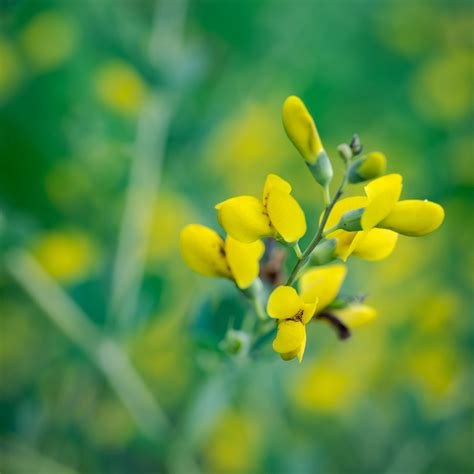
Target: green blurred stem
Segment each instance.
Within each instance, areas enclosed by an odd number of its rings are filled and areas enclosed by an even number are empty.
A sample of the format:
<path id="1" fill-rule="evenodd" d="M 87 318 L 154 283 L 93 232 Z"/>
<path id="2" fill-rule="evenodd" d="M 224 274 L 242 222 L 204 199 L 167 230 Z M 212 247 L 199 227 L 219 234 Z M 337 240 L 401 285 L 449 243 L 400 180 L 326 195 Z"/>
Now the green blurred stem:
<path id="1" fill-rule="evenodd" d="M 125 351 L 111 338 L 104 335 L 82 310 L 66 293 L 45 271 L 32 255 L 22 250 L 10 251 L 5 258 L 6 268 L 18 284 L 24 289 L 55 325 L 83 351 L 104 375 L 112 388 L 121 400 L 144 435 L 153 440 L 157 441 L 163 438 L 164 432 L 169 429 L 169 423 L 164 413 L 135 369 Z"/>
<path id="2" fill-rule="evenodd" d="M 137 141 L 130 174 L 130 179 L 126 195 L 126 203 L 119 234 L 118 247 L 113 270 L 111 294 L 108 313 L 109 321 L 123 327 L 125 322 L 130 320 L 136 309 L 139 292 L 143 276 L 147 248 L 151 227 L 156 195 L 161 175 L 161 170 L 170 120 L 170 107 L 163 98 L 153 97 L 145 106 L 139 119 Z"/>
<path id="3" fill-rule="evenodd" d="M 342 195 L 347 184 L 348 176 L 347 164 L 346 167 L 343 179 L 336 193 L 325 209 L 316 234 L 302 255 L 301 259 L 298 260 L 292 270 L 286 284 L 287 286 L 291 286 L 296 280 L 300 271 L 306 266 L 313 251 L 324 237 L 324 229 L 330 214 L 334 206 Z"/>
<path id="4" fill-rule="evenodd" d="M 145 262 L 157 192 L 160 182 L 170 123 L 178 96 L 176 87 L 169 86 L 161 92 L 156 89 L 151 91 L 149 100 L 143 107 L 138 120 L 136 142 L 131 165 L 129 182 L 126 193 L 125 206 L 119 233 L 117 251 L 114 263 L 108 312 L 108 322 L 123 328 L 132 319 L 136 311 L 139 294 L 145 268 Z M 157 1 L 150 37 L 148 53 L 150 63 L 158 75 L 168 74 L 169 83 L 173 85 L 174 76 L 181 66 L 182 56 L 182 41 L 186 18 L 187 0 Z"/>

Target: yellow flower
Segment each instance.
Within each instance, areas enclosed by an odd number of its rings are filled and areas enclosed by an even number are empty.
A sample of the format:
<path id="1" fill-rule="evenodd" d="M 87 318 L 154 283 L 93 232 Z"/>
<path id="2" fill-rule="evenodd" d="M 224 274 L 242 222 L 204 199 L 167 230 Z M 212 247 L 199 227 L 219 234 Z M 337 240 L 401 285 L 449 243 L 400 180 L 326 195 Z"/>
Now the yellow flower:
<path id="1" fill-rule="evenodd" d="M 293 144 L 304 159 L 316 179 L 322 186 L 326 186 L 331 180 L 333 175 L 333 171 L 328 157 L 323 146 L 313 119 L 301 99 L 295 96 L 289 96 L 285 101 L 283 105 L 282 116 L 283 126 L 288 137 Z"/>
<path id="2" fill-rule="evenodd" d="M 407 200 L 399 201 L 402 188 L 402 177 L 398 174 L 390 174 L 377 179 L 369 183 L 365 188 L 367 197 L 350 197 L 337 202 L 332 211 L 324 229 L 329 229 L 339 224 L 342 217 L 347 221 L 351 212 L 358 211 L 361 215 L 355 214 L 360 220 L 360 226 L 357 231 L 346 231 L 343 226 L 327 235 L 328 239 L 337 238 L 337 253 L 344 261 L 352 254 L 368 260 L 380 260 L 391 254 L 395 247 L 398 233 L 409 236 L 422 236 L 432 232 L 440 226 L 444 219 L 444 210 L 440 205 L 426 200 Z"/>
<path id="3" fill-rule="evenodd" d="M 98 251 L 96 243 L 90 236 L 79 231 L 71 231 L 54 231 L 40 237 L 34 244 L 32 249 L 37 259 L 45 269 L 49 273 L 58 280 L 65 283 L 74 283 L 83 279 L 91 273 L 96 265 L 98 257 Z"/>
<path id="4" fill-rule="evenodd" d="M 183 259 L 192 270 L 202 275 L 212 277 L 222 277 L 234 280 L 238 287 L 242 289 L 248 288 L 258 275 L 259 269 L 258 262 L 264 252 L 264 244 L 258 240 L 249 244 L 240 242 L 228 235 L 225 241 L 213 229 L 197 224 L 190 224 L 183 228 L 180 237 L 180 248 Z"/>
<path id="5" fill-rule="evenodd" d="M 299 289 L 302 299 L 307 303 L 318 299 L 318 311 L 324 310 L 337 296 L 347 273 L 346 267 L 340 264 L 331 265 L 318 267 L 307 269 L 301 276 L 299 280 Z"/>
<path id="6" fill-rule="evenodd" d="M 95 87 L 98 98 L 107 106 L 113 110 L 122 114 L 131 116 L 136 115 L 142 106 L 146 98 L 147 88 L 145 83 L 137 71 L 131 66 L 125 62 L 116 60 L 103 64 L 98 71 L 95 81 Z"/>
<path id="7" fill-rule="evenodd" d="M 355 328 L 363 325 L 367 323 L 376 318 L 377 314 L 376 310 L 372 307 L 364 304 L 351 304 L 346 307 L 339 309 L 335 309 L 331 311 L 343 324 L 349 328 Z"/>
<path id="8" fill-rule="evenodd" d="M 42 71 L 50 70 L 58 66 L 70 57 L 77 45 L 78 41 L 78 33 L 76 25 L 72 19 L 59 11 L 52 10 L 43 12 L 32 18 L 27 24 L 21 33 L 21 42 L 26 56 L 35 68 Z"/>
<path id="9" fill-rule="evenodd" d="M 315 312 L 318 300 L 314 299 L 309 303 L 304 301 L 298 294 L 294 288 L 287 286 L 279 286 L 273 290 L 267 304 L 267 312 L 270 317 L 278 319 L 278 329 L 276 337 L 273 343 L 273 349 L 280 354 L 283 360 L 291 360 L 296 356 L 301 364 L 306 344 L 306 325 L 312 318 Z"/>
<path id="10" fill-rule="evenodd" d="M 13 92 L 19 87 L 22 79 L 22 66 L 18 55 L 13 45 L 7 39 L 0 37 L 0 104 L 10 97 Z"/>
<path id="11" fill-rule="evenodd" d="M 318 301 L 318 310 L 314 316 L 318 319 L 323 319 L 336 324 L 340 337 L 345 338 L 350 336 L 350 332 L 346 329 L 356 328 L 370 321 L 376 317 L 376 311 L 372 307 L 362 304 L 351 304 L 342 308 L 332 308 L 327 312 L 324 310 L 336 299 L 347 273 L 346 267 L 341 264 L 332 264 L 334 265 L 322 266 L 308 269 L 301 276 L 299 282 L 299 291 L 304 302 Z M 323 313 L 326 313 L 323 318 Z"/>
<path id="12" fill-rule="evenodd" d="M 292 189 L 289 183 L 276 175 L 271 174 L 267 176 L 261 200 L 253 196 L 241 196 L 229 199 L 216 205 L 219 224 L 225 229 L 227 233 L 235 239 L 245 243 L 251 243 L 262 237 L 270 236 L 283 239 L 288 242 L 296 242 L 306 233 L 306 222 L 304 214 L 298 203 L 290 194 Z"/>

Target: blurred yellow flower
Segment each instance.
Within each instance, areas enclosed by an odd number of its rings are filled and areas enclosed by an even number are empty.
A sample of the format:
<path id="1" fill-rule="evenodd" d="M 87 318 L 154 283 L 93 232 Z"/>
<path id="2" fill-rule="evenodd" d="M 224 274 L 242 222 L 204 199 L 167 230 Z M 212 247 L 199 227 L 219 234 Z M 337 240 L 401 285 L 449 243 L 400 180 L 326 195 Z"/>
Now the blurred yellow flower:
<path id="1" fill-rule="evenodd" d="M 328 361 L 324 361 L 306 371 L 292 390 L 292 395 L 298 405 L 304 409 L 317 412 L 334 412 L 353 404 L 355 400 L 355 396 L 358 386 L 356 377 L 349 373 L 342 367 Z"/>
<path id="2" fill-rule="evenodd" d="M 101 65 L 97 71 L 95 79 L 95 89 L 97 96 L 101 102 L 115 111 L 121 114 L 133 116 L 137 114 L 146 99 L 147 91 L 147 87 L 144 81 L 133 67 L 125 62 L 120 60 L 113 60 Z"/>
<path id="3" fill-rule="evenodd" d="M 356 328 L 365 324 L 371 321 L 375 318 L 377 314 L 375 309 L 370 306 L 363 304 L 350 304 L 343 308 L 338 309 L 334 309 L 330 312 L 335 315 L 343 324 L 349 328 Z"/>
<path id="4" fill-rule="evenodd" d="M 33 67 L 41 71 L 46 71 L 55 68 L 69 58 L 76 48 L 78 41 L 78 33 L 76 25 L 70 17 L 59 11 L 52 10 L 42 12 L 31 19 L 26 25 L 21 33 L 20 37 L 25 55 L 29 60 Z"/>
<path id="5" fill-rule="evenodd" d="M 12 43 L 6 39 L 0 37 L 0 104 L 10 97 L 20 85 L 22 77 L 22 67 L 17 53 Z"/>
<path id="6" fill-rule="evenodd" d="M 276 337 L 273 343 L 273 349 L 278 352 L 283 360 L 291 360 L 296 357 L 301 364 L 306 345 L 306 325 L 312 318 L 316 310 L 318 299 L 314 298 L 311 302 L 304 301 L 298 294 L 295 289 L 289 286 L 279 286 L 272 291 L 267 304 L 267 312 L 269 316 L 278 320 L 278 328 Z"/>
<path id="7" fill-rule="evenodd" d="M 101 446 L 112 448 L 124 448 L 136 432 L 135 424 L 122 404 L 118 401 L 111 399 L 96 400 L 94 404 L 94 409 L 84 425 L 86 430 L 94 442 Z"/>
<path id="8" fill-rule="evenodd" d="M 411 354 L 408 369 L 413 378 L 414 383 L 423 390 L 423 395 L 429 399 L 433 398 L 435 399 L 445 397 L 453 387 L 457 373 L 455 359 L 451 349 L 444 346 L 433 347 L 415 351 Z"/>
<path id="9" fill-rule="evenodd" d="M 472 66 L 474 58 L 473 52 L 456 49 L 436 57 L 424 64 L 414 76 L 411 93 L 413 104 L 422 116 L 437 123 L 443 123 L 455 121 L 466 117 L 473 110 L 472 91 Z"/>
<path id="10" fill-rule="evenodd" d="M 240 242 L 228 235 L 225 241 L 214 230 L 198 224 L 190 224 L 183 228 L 180 237 L 180 248 L 183 259 L 192 270 L 204 276 L 213 277 L 222 277 L 232 279 L 242 289 L 248 288 L 259 274 L 259 260 L 264 252 L 264 246 L 260 239 L 249 244 Z"/>
<path id="11" fill-rule="evenodd" d="M 73 283 L 85 278 L 93 271 L 96 266 L 98 257 L 98 249 L 96 244 L 92 237 L 80 231 L 64 230 L 50 232 L 39 237 L 33 245 L 33 252 L 38 260 L 48 273 L 60 281 L 66 283 Z"/>
<path id="12" fill-rule="evenodd" d="M 241 474 L 245 472 L 254 472 L 260 437 L 258 426 L 253 419 L 238 413 L 229 411 L 223 414 L 220 418 L 209 438 L 204 449 L 204 455 L 206 467 L 206 472 L 218 474 L 228 473 L 231 474 Z"/>
<path id="13" fill-rule="evenodd" d="M 133 339 L 131 343 L 131 354 L 134 363 L 152 390 L 159 395 L 160 402 L 166 406 L 173 407 L 180 403 L 192 380 L 191 375 L 191 358 L 189 354 L 189 334 L 183 330 L 184 319 L 188 316 L 187 310 L 189 302 L 185 296 L 181 295 L 181 301 L 174 300 L 170 312 L 162 311 L 151 319 L 151 323 L 143 327 Z"/>
<path id="14" fill-rule="evenodd" d="M 173 259 L 178 249 L 179 234 L 184 225 L 192 219 L 193 214 L 190 203 L 177 194 L 169 193 L 161 193 L 157 196 L 153 211 L 147 255 L 149 261 L 154 262 Z"/>
<path id="15" fill-rule="evenodd" d="M 281 132 L 281 123 L 275 119 L 275 111 L 267 105 L 255 103 L 251 103 L 244 106 L 230 117 L 219 121 L 219 125 L 210 138 L 205 148 L 204 155 L 207 159 L 204 164 L 205 170 L 213 170 L 224 183 L 232 189 L 241 189 L 243 184 L 250 190 L 257 188 L 263 177 L 263 172 L 270 159 L 274 170 L 280 170 L 286 157 L 285 140 Z"/>
<path id="16" fill-rule="evenodd" d="M 253 196 L 241 196 L 229 199 L 216 205 L 219 224 L 234 238 L 242 242 L 250 243 L 262 237 L 270 236 L 281 239 L 291 243 L 296 242 L 306 233 L 306 222 L 304 214 L 298 203 L 290 194 L 292 189 L 290 184 L 276 175 L 270 173 L 266 180 L 261 200 Z"/>

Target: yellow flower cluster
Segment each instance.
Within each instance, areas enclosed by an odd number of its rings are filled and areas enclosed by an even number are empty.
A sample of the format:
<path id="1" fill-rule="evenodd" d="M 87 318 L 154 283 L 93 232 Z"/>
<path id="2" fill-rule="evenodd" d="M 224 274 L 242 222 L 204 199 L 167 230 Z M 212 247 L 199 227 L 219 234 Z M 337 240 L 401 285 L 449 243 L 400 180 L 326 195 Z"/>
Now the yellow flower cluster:
<path id="1" fill-rule="evenodd" d="M 260 198 L 253 196 L 239 196 L 228 199 L 216 205 L 218 223 L 227 233 L 225 240 L 214 230 L 198 224 L 189 224 L 181 231 L 180 246 L 183 258 L 190 268 L 204 276 L 223 277 L 233 281 L 254 304 L 256 308 L 263 307 L 266 300 L 266 314 L 276 322 L 276 334 L 272 347 L 285 360 L 298 359 L 301 363 L 306 345 L 306 325 L 312 321 L 323 321 L 333 325 L 342 339 L 350 336 L 350 330 L 374 319 L 377 312 L 356 298 L 347 300 L 338 295 L 347 272 L 344 262 L 352 255 L 369 260 L 379 260 L 390 255 L 395 247 L 399 234 L 410 236 L 423 236 L 437 229 L 445 218 L 441 205 L 424 200 L 400 200 L 403 178 L 398 174 L 383 175 L 386 168 L 386 157 L 381 153 L 375 151 L 362 156 L 362 148 L 356 135 L 350 145 L 343 144 L 338 149 L 345 166 L 345 175 L 339 188 L 332 199 L 329 187 L 333 175 L 331 162 L 323 146 L 313 119 L 301 99 L 291 95 L 283 104 L 283 126 L 289 138 L 304 159 L 314 178 L 324 189 L 326 206 L 321 216 L 317 232 L 305 250 L 300 251 L 299 242 L 306 232 L 306 221 L 304 213 L 292 194 L 292 187 L 287 181 L 273 174 L 268 175 Z M 271 251 L 266 253 L 262 239 L 272 239 L 295 251 L 297 259 L 284 286 L 278 283 L 285 276 L 285 268 L 277 268 L 278 278 L 268 278 L 265 268 L 272 263 Z M 365 187 L 365 195 L 340 199 L 347 184 L 370 181 Z M 260 266 L 259 262 L 263 257 L 265 262 Z M 269 323 L 264 320 L 259 323 L 264 325 Z"/>

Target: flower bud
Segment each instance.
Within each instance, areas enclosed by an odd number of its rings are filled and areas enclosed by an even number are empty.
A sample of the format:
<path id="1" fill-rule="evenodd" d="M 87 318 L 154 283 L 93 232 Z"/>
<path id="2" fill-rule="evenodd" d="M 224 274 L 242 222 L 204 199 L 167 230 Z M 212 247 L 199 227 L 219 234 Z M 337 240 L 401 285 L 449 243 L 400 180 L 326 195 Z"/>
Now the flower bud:
<path id="1" fill-rule="evenodd" d="M 367 155 L 356 160 L 352 164 L 349 170 L 349 183 L 357 183 L 373 179 L 379 177 L 385 172 L 386 166 L 386 159 L 383 153 L 377 152 L 372 152 Z"/>
<path id="2" fill-rule="evenodd" d="M 344 143 L 338 146 L 338 150 L 339 154 L 345 163 L 349 162 L 352 158 L 353 157 L 353 153 L 349 145 L 348 145 Z"/>
<path id="3" fill-rule="evenodd" d="M 323 265 L 329 263 L 337 258 L 336 250 L 337 244 L 337 239 L 331 239 L 329 240 L 324 240 L 316 246 L 314 250 L 311 255 L 311 264 L 318 266 Z"/>
<path id="4" fill-rule="evenodd" d="M 328 157 L 324 149 L 313 119 L 301 99 L 295 96 L 290 96 L 284 101 L 282 115 L 283 125 L 287 135 L 306 162 L 317 182 L 323 186 L 327 186 L 331 180 L 333 175 L 332 167 Z"/>
<path id="5" fill-rule="evenodd" d="M 338 224 L 338 229 L 340 229 L 351 232 L 354 231 L 362 231 L 361 219 L 364 212 L 365 208 L 354 209 L 343 214 Z"/>
<path id="6" fill-rule="evenodd" d="M 230 355 L 240 355 L 242 356 L 247 354 L 249 350 L 250 346 L 250 336 L 245 332 L 240 330 L 230 329 L 227 333 L 225 338 L 220 344 L 220 349 Z"/>

